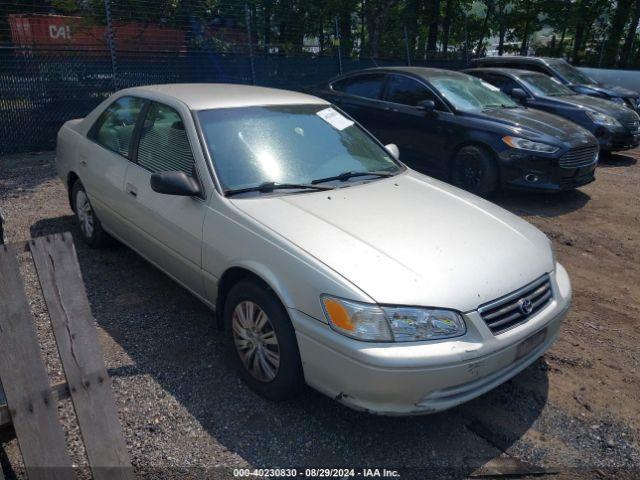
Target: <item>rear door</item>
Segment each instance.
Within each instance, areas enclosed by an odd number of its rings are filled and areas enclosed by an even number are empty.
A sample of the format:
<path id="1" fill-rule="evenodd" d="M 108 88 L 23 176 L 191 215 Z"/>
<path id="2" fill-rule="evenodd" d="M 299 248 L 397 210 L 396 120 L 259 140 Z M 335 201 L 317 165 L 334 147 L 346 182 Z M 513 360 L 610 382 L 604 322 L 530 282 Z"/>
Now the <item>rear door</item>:
<path id="1" fill-rule="evenodd" d="M 198 144 L 192 119 L 187 108 L 178 102 L 171 105 L 152 101 L 146 110 L 144 120 L 138 133 L 139 138 L 135 150 L 133 161 L 129 163 L 126 174 L 124 189 L 128 199 L 128 215 L 131 243 L 133 247 L 179 282 L 200 296 L 204 293 L 201 269 L 202 230 L 206 209 L 205 197 L 212 189 L 200 149 L 192 148 Z M 182 171 L 198 180 L 204 194 L 200 197 L 189 197 L 166 195 L 154 192 L 150 186 L 150 179 L 153 172 Z"/>
<path id="2" fill-rule="evenodd" d="M 331 86 L 334 93 L 330 100 L 350 115 L 383 142 L 387 135 L 386 118 L 384 114 L 384 107 L 381 101 L 385 79 L 385 73 L 364 73 L 334 82 Z"/>
<path id="3" fill-rule="evenodd" d="M 98 118 L 88 133 L 87 140 L 80 144 L 78 152 L 79 159 L 78 175 L 87 193 L 92 206 L 104 227 L 110 232 L 124 241 L 128 240 L 123 216 L 128 200 L 124 192 L 124 183 L 126 171 L 132 151 L 132 140 L 135 127 L 146 101 L 138 97 L 126 96 L 114 101 Z"/>
<path id="4" fill-rule="evenodd" d="M 428 86 L 411 77 L 400 74 L 389 74 L 384 96 L 384 105 L 386 132 L 385 143 L 394 143 L 398 145 L 401 155 L 401 160 L 412 168 L 425 173 L 444 174 L 447 157 L 448 146 L 452 144 L 453 126 L 453 115 L 446 106 L 434 93 Z M 436 111 L 426 112 L 418 106 L 418 102 L 432 99 L 436 106 Z"/>

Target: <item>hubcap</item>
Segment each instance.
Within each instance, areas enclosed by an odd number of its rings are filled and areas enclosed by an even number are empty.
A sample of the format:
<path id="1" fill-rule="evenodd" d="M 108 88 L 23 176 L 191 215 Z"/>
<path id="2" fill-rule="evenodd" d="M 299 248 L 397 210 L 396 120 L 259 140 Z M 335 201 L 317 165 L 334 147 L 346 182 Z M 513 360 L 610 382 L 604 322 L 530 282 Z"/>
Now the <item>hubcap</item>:
<path id="1" fill-rule="evenodd" d="M 251 301 L 243 301 L 236 306 L 232 315 L 232 324 L 234 344 L 242 362 L 245 367 L 253 377 L 262 382 L 270 382 L 277 376 L 280 360 L 280 354 L 277 336 L 267 315 L 257 304 Z"/>
<path id="2" fill-rule="evenodd" d="M 79 189 L 76 196 L 76 200 L 75 204 L 77 217 L 82 231 L 87 238 L 91 238 L 94 230 L 94 215 L 90 204 L 85 192 Z"/>

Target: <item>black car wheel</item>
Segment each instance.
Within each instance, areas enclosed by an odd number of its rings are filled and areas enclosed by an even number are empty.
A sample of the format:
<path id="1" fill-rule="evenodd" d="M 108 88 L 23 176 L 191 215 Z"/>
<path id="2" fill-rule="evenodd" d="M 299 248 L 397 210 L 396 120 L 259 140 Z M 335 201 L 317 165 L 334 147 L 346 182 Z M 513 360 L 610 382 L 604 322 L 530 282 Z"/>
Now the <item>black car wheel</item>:
<path id="1" fill-rule="evenodd" d="M 267 286 L 256 281 L 244 280 L 232 287 L 224 303 L 224 318 L 226 334 L 234 362 L 245 382 L 260 395 L 271 400 L 281 400 L 293 397 L 299 392 L 303 384 L 303 376 L 299 351 L 294 329 L 286 311 L 275 294 Z"/>
<path id="2" fill-rule="evenodd" d="M 490 154 L 481 148 L 476 146 L 469 146 L 461 148 L 454 158 L 451 177 L 453 184 L 459 187 L 477 195 L 486 195 L 495 191 L 498 186 L 498 171 L 494 160 Z"/>

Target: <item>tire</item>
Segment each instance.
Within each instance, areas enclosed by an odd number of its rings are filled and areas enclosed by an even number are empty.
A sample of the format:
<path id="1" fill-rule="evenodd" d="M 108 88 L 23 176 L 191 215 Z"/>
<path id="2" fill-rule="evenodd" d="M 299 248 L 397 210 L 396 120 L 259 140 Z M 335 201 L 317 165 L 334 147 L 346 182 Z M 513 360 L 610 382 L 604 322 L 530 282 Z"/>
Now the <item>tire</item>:
<path id="1" fill-rule="evenodd" d="M 294 329 L 285 309 L 276 296 L 269 288 L 256 281 L 242 280 L 231 288 L 225 300 L 224 312 L 225 332 L 233 362 L 245 382 L 260 395 L 271 400 L 284 400 L 294 397 L 301 391 L 304 381 L 299 351 Z"/>
<path id="2" fill-rule="evenodd" d="M 92 248 L 100 248 L 110 244 L 110 238 L 107 233 L 103 230 L 101 223 L 94 211 L 90 203 L 85 190 L 80 180 L 76 180 L 73 185 L 71 196 L 73 204 L 73 209 L 76 215 L 79 225 L 80 234 L 85 243 Z"/>
<path id="3" fill-rule="evenodd" d="M 495 161 L 489 153 L 480 147 L 474 146 L 466 146 L 459 150 L 454 158 L 453 163 L 451 176 L 453 184 L 472 193 L 482 196 L 489 194 L 497 190 L 498 186 L 498 170 Z"/>

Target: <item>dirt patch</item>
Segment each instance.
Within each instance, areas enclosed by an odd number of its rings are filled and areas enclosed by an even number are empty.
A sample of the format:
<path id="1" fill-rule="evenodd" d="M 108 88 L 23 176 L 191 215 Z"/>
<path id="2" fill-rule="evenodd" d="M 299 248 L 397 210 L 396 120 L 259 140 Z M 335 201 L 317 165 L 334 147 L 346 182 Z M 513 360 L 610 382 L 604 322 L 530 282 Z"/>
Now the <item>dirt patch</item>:
<path id="1" fill-rule="evenodd" d="M 138 472 L 180 475 L 205 469 L 219 476 L 231 476 L 233 466 L 296 467 L 346 466 L 404 468 L 405 478 L 466 476 L 502 468 L 532 465 L 531 474 L 560 472 L 562 478 L 636 478 L 640 473 L 640 374 L 640 260 L 640 151 L 606 158 L 598 169 L 596 182 L 578 190 L 555 195 L 515 194 L 493 200 L 541 228 L 553 240 L 558 258 L 571 274 L 575 300 L 559 339 L 547 355 L 512 380 L 470 403 L 438 415 L 408 418 L 383 418 L 354 412 L 308 389 L 299 400 L 275 404 L 255 396 L 239 379 L 227 362 L 223 339 L 213 326 L 212 315 L 201 303 L 128 249 L 119 245 L 101 251 L 89 250 L 79 240 L 64 188 L 55 175 L 53 153 L 0 157 L 0 206 L 8 216 L 6 231 L 9 242 L 67 230 L 74 232 L 81 267 L 109 369 L 128 446 Z M 51 378 L 60 378 L 61 371 L 34 273 L 26 268 L 26 285 Z M 68 404 L 60 410 L 74 460 L 82 466 L 84 459 Z M 17 445 L 13 442 L 4 448 L 11 462 L 19 466 Z"/>

